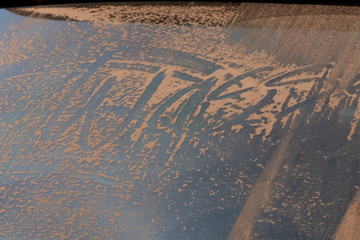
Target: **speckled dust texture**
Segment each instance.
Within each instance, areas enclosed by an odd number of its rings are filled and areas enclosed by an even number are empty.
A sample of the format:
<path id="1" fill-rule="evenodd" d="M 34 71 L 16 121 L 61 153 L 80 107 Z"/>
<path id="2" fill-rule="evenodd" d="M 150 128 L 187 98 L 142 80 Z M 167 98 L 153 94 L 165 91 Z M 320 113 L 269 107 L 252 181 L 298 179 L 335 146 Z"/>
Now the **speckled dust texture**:
<path id="1" fill-rule="evenodd" d="M 357 57 L 347 57 L 358 43 L 359 35 L 353 28 L 351 32 L 323 28 L 327 18 L 316 21 L 323 27 L 313 29 L 284 26 L 276 28 L 278 19 L 272 16 L 267 24 L 273 27 L 262 27 L 259 19 L 245 20 L 240 11 L 257 5 L 214 4 L 144 5 L 106 5 L 53 6 L 0 10 L 6 20 L 0 26 L 0 239 L 112 239 L 127 240 L 150 239 L 228 239 L 257 239 L 331 239 L 342 221 L 358 221 L 359 217 L 344 217 L 355 196 L 359 182 L 359 145 L 360 96 Z M 288 39 L 280 45 L 281 36 Z M 319 47 L 312 49 L 312 43 Z"/>

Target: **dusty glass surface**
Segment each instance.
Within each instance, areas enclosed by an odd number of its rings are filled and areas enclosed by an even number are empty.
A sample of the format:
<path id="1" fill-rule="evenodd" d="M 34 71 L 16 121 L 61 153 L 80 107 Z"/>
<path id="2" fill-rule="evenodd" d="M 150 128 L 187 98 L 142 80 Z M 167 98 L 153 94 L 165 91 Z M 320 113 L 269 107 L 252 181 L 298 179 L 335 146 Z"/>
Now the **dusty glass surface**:
<path id="1" fill-rule="evenodd" d="M 359 129 L 359 40 L 358 7 L 261 4 L 134 4 L 64 5 L 0 10 L 0 30 L 0 233 L 1 239 L 269 239 L 355 239 L 359 233 L 359 196 Z"/>

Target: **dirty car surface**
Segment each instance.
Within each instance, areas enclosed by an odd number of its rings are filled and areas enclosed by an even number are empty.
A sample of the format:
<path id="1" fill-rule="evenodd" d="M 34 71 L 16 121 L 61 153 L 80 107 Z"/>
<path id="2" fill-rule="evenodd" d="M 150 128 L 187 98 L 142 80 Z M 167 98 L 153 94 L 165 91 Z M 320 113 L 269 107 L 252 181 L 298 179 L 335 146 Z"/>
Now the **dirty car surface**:
<path id="1" fill-rule="evenodd" d="M 105 3 L 101 4 L 56 5 L 0 9 L 0 197 L 0 235 L 2 239 L 227 239 L 355 239 L 359 234 L 359 121 L 360 117 L 359 88 L 359 19 L 360 8 L 355 6 L 298 5 L 249 3 L 236 4 L 226 3 L 208 4 L 202 3 L 156 4 Z"/>

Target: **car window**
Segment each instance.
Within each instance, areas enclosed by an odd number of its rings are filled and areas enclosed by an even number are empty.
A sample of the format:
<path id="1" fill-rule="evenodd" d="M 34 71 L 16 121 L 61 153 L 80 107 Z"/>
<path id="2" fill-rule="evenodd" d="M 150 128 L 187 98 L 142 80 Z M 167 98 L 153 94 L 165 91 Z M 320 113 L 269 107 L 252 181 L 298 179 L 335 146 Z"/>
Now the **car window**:
<path id="1" fill-rule="evenodd" d="M 0 236 L 4 239 L 202 239 L 357 239 L 359 232 L 359 119 L 360 115 L 359 100 L 359 7 L 354 6 L 254 3 L 93 3 L 20 7 L 0 10 L 0 195 Z"/>

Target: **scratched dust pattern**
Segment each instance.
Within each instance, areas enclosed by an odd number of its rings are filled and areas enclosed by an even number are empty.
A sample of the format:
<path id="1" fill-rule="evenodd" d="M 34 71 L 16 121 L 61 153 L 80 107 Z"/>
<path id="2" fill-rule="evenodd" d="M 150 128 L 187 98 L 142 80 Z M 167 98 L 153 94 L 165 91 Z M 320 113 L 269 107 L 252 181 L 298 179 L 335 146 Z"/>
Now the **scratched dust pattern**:
<path id="1" fill-rule="evenodd" d="M 317 100 L 326 93 L 325 84 L 335 63 L 281 64 L 265 51 L 247 51 L 247 45 L 235 42 L 250 32 L 257 34 L 266 30 L 254 28 L 225 27 L 234 18 L 233 13 L 210 24 L 156 21 L 156 14 L 148 21 L 84 21 L 69 16 L 67 21 L 22 17 L 1 9 L 0 66 L 0 176 L 1 180 L 0 217 L 0 235 L 2 239 L 226 239 L 249 195 L 281 138 L 291 128 L 297 116 L 306 114 L 306 123 L 296 132 L 297 140 L 290 143 L 294 152 L 284 164 L 276 179 L 270 198 L 259 217 L 254 232 L 255 239 L 309 239 L 330 238 L 335 231 L 355 193 L 359 179 L 358 142 L 359 97 L 358 84 L 356 78 L 347 89 L 335 89 L 324 103 Z M 199 23 L 198 19 L 190 20 Z"/>

